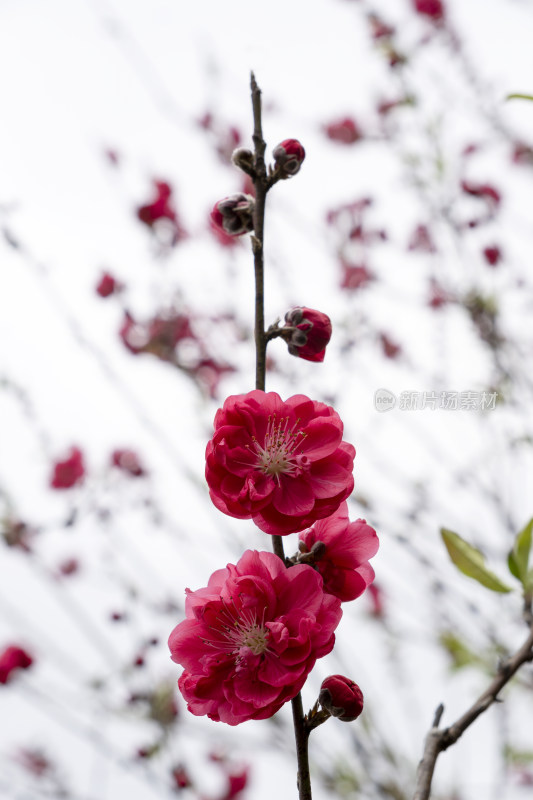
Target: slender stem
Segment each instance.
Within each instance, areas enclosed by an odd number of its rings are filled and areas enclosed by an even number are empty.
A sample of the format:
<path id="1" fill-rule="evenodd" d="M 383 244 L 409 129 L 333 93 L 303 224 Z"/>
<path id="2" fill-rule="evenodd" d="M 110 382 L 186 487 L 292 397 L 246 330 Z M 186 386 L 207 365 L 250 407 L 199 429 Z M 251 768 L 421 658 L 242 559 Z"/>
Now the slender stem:
<path id="1" fill-rule="evenodd" d="M 311 784 L 309 764 L 308 749 L 309 730 L 307 728 L 304 716 L 301 692 L 291 701 L 292 707 L 294 727 L 295 731 L 297 758 L 298 766 L 297 783 L 300 800 L 312 800 Z"/>
<path id="2" fill-rule="evenodd" d="M 251 76 L 251 93 L 254 123 L 253 141 L 254 145 L 254 174 L 253 181 L 255 190 L 254 233 L 252 237 L 252 250 L 254 258 L 255 286 L 255 334 L 256 356 L 256 388 L 265 392 L 266 380 L 266 347 L 270 337 L 265 330 L 264 313 L 264 226 L 266 195 L 273 182 L 268 178 L 264 157 L 266 146 L 262 132 L 261 93 L 252 71 Z M 299 800 L 312 800 L 308 753 L 308 741 L 309 733 L 304 716 L 301 693 L 292 700 L 298 768 L 298 780 Z M 272 535 L 273 552 L 285 562 L 285 556 L 282 536 Z"/>
<path id="3" fill-rule="evenodd" d="M 500 666 L 496 675 L 487 689 L 459 719 L 446 729 L 439 729 L 440 717 L 442 713 L 442 706 L 438 709 L 433 726 L 426 738 L 423 756 L 418 767 L 416 785 L 413 800 L 427 800 L 430 796 L 432 779 L 438 755 L 456 742 L 469 726 L 494 703 L 499 700 L 498 695 L 502 689 L 523 664 L 533 660 L 533 623 L 530 622 L 529 635 L 520 649 Z"/>
<path id="4" fill-rule="evenodd" d="M 252 247 L 254 258 L 255 284 L 255 334 L 256 356 L 256 389 L 265 390 L 266 370 L 266 340 L 264 318 L 264 224 L 266 196 L 268 190 L 266 169 L 264 157 L 266 146 L 262 132 L 261 105 L 261 92 L 252 73 L 251 78 L 251 89 L 254 124 L 253 138 L 255 154 L 254 160 L 255 174 L 253 181 L 255 190 L 254 233 L 252 237 Z"/>

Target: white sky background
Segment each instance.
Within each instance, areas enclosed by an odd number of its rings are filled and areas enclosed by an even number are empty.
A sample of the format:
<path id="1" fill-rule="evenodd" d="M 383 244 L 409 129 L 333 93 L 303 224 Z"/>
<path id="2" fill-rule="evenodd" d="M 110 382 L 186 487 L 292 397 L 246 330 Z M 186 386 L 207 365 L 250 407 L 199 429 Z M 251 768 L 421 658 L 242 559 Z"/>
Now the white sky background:
<path id="1" fill-rule="evenodd" d="M 265 98 L 264 131 L 269 150 L 285 137 L 299 137 L 308 154 L 300 175 L 272 190 L 267 215 L 267 320 L 272 320 L 297 303 L 330 313 L 336 333 L 322 367 L 287 357 L 279 341 L 270 348 L 278 366 L 267 386 L 285 396 L 296 391 L 334 402 L 357 449 L 353 516 L 366 516 L 381 536 L 381 550 L 374 564 L 387 601 L 387 628 L 370 618 L 366 597 L 346 607 L 335 653 L 318 663 L 303 701 L 309 707 L 324 676 L 342 671 L 361 683 L 374 733 L 352 732 L 376 755 L 383 738 L 401 757 L 390 773 L 405 789 L 435 707 L 443 700 L 449 723 L 484 686 L 485 677 L 470 669 L 451 679 L 434 636 L 447 623 L 477 649 L 494 634 L 511 648 L 520 644 L 519 598 L 490 597 L 449 568 L 437 533 L 441 524 L 453 528 L 482 546 L 501 575 L 512 535 L 531 515 L 532 460 L 530 448 L 508 444 L 531 434 L 531 280 L 530 275 L 532 170 L 509 165 L 509 146 L 483 116 L 494 109 L 516 138 L 532 139 L 533 103 L 502 103 L 508 91 L 532 92 L 532 4 L 509 0 L 449 2 L 450 16 L 482 83 L 477 100 L 459 62 L 440 39 L 418 46 L 432 27 L 414 16 L 407 0 L 372 5 L 397 26 L 404 51 L 417 51 L 404 79 L 419 95 L 417 108 L 400 110 L 394 141 L 384 144 L 374 107 L 378 99 L 398 96 L 401 84 L 370 46 L 361 3 L 347 0 L 282 3 L 64 0 L 4 0 L 0 5 L 0 222 L 21 246 L 0 245 L 0 484 L 15 514 L 39 528 L 34 556 L 0 550 L 0 646 L 17 640 L 35 653 L 36 666 L 0 692 L 0 793 L 19 799 L 45 796 L 12 761 L 20 746 L 42 747 L 57 764 L 75 799 L 170 797 L 168 768 L 179 760 L 189 764 L 202 792 L 215 796 L 220 773 L 205 761 L 208 750 L 224 742 L 236 758 L 252 764 L 252 782 L 246 797 L 295 797 L 290 731 L 265 721 L 230 729 L 183 713 L 168 749 L 147 765 L 133 763 L 132 754 L 156 735 L 154 725 L 126 709 L 127 696 L 180 673 L 169 661 L 165 640 L 181 614 L 160 612 L 166 599 L 182 604 L 184 588 L 204 586 L 210 574 L 249 547 L 270 547 L 252 524 L 223 517 L 210 506 L 203 483 L 203 456 L 217 402 L 204 398 L 185 375 L 148 356 L 132 357 L 117 338 L 124 306 L 143 319 L 176 300 L 207 314 L 234 311 L 244 331 L 253 323 L 251 259 L 246 245 L 232 254 L 216 245 L 205 224 L 213 201 L 241 187 L 237 171 L 222 164 L 196 121 L 205 111 L 250 132 L 249 71 L 253 67 Z M 474 286 L 499 298 L 504 334 L 517 343 L 502 355 L 511 375 L 508 404 L 482 416 L 472 412 L 374 411 L 375 389 L 481 391 L 495 376 L 488 350 L 478 342 L 463 310 L 454 306 L 435 313 L 425 306 L 430 275 L 463 293 Z M 521 710 L 510 703 L 482 721 L 437 765 L 443 791 L 458 785 L 461 798 L 522 798 L 525 790 L 505 778 L 497 756 L 502 727 L 516 732 L 515 746 L 533 747 L 524 730 L 532 699 L 524 695 Z M 364 196 L 374 197 L 368 225 L 386 228 L 390 239 L 369 252 L 376 283 L 351 295 L 340 291 L 335 238 L 325 224 L 325 210 Z M 461 174 L 459 151 L 473 140 L 485 146 L 466 169 L 469 178 L 498 185 L 505 200 L 492 226 L 455 240 L 436 212 L 448 197 L 465 216 L 480 210 L 476 199 L 452 197 Z M 178 209 L 190 237 L 165 256 L 159 256 L 147 230 L 135 219 L 135 208 L 150 200 L 154 176 L 174 184 Z M 243 368 L 222 383 L 219 398 L 253 388 L 253 346 L 224 330 L 206 332 L 216 352 Z M 75 442 L 85 453 L 89 476 L 84 486 L 59 495 L 47 489 L 51 465 Z M 357 759 L 346 728 L 333 721 L 316 733 L 316 763 Z M 151 475 L 138 483 L 108 472 L 109 453 L 119 446 L 137 448 Z M 369 137 L 352 148 L 331 144 L 320 131 L 323 123 L 353 114 Z M 439 255 L 405 252 L 414 225 L 433 220 Z M 128 285 L 123 297 L 101 300 L 93 290 L 104 267 Z M 417 194 L 409 180 L 408 154 L 420 156 L 430 195 Z M 82 561 L 81 575 L 59 582 L 49 578 L 62 558 L 75 555 Z M 507 256 L 500 269 L 488 270 L 478 251 L 497 240 Z M 399 361 L 385 361 L 376 342 L 381 330 L 403 345 Z M 444 179 L 437 185 L 428 166 L 437 141 L 445 156 Z M 142 640 L 160 637 L 140 672 L 130 667 Z M 129 624 L 110 626 L 109 611 L 127 608 Z M 106 148 L 117 150 L 118 169 L 105 158 Z M 63 525 L 74 507 L 79 511 L 75 526 Z M 316 779 L 316 798 L 332 797 Z M 89 687 L 96 677 L 106 682 L 99 692 Z M 112 512 L 106 524 L 97 515 L 98 508 Z M 439 595 L 436 577 L 448 587 Z"/>

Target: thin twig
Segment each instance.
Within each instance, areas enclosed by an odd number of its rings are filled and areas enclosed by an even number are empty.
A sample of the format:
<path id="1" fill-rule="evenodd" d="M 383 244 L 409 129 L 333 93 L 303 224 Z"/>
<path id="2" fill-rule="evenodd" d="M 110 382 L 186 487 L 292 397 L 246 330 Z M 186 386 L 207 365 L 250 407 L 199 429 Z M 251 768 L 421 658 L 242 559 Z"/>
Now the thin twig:
<path id="1" fill-rule="evenodd" d="M 264 311 L 264 224 L 266 195 L 273 182 L 268 179 L 264 156 L 266 145 L 262 134 L 261 93 L 252 71 L 251 76 L 251 91 L 254 125 L 253 139 L 254 145 L 254 174 L 253 181 L 255 190 L 254 233 L 251 238 L 254 258 L 255 286 L 255 333 L 256 355 L 256 388 L 265 392 L 266 378 L 266 349 L 269 338 L 274 338 L 265 332 Z M 308 742 L 309 732 L 304 715 L 301 693 L 291 700 L 295 733 L 298 770 L 298 788 L 300 800 L 312 800 L 308 752 Z M 285 556 L 282 536 L 272 535 L 273 552 L 285 562 Z"/>
<path id="2" fill-rule="evenodd" d="M 487 689 L 459 719 L 450 726 L 441 730 L 438 727 L 442 713 L 442 705 L 437 710 L 433 726 L 426 738 L 423 756 L 419 764 L 415 789 L 413 800 L 427 800 L 430 796 L 432 779 L 439 754 L 455 743 L 473 722 L 494 703 L 499 701 L 499 693 L 523 664 L 533 660 L 533 623 L 530 623 L 530 629 L 528 637 L 520 649 L 512 656 L 501 664 L 495 677 Z"/>
<path id="3" fill-rule="evenodd" d="M 264 223 L 266 196 L 268 190 L 266 169 L 264 157 L 266 146 L 262 132 L 261 105 L 261 92 L 252 73 L 251 78 L 251 90 L 254 125 L 253 141 L 254 145 L 254 160 L 255 176 L 253 181 L 255 190 L 254 231 L 252 238 L 252 247 L 254 258 L 255 282 L 255 334 L 256 356 L 256 389 L 265 390 L 266 370 L 266 342 L 264 320 Z"/>

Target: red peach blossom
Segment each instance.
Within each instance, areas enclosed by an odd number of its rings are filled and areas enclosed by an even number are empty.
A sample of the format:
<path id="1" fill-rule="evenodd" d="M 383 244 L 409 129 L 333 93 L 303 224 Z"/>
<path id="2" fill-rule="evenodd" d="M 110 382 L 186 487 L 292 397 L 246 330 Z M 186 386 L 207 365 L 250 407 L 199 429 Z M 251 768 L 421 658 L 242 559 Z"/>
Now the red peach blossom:
<path id="1" fill-rule="evenodd" d="M 357 290 L 365 287 L 370 283 L 375 280 L 375 276 L 364 264 L 360 265 L 351 264 L 344 261 L 341 264 L 343 271 L 341 283 L 341 287 L 350 290 Z"/>
<path id="2" fill-rule="evenodd" d="M 287 340 L 289 353 L 312 362 L 323 362 L 325 355 L 325 349 L 330 340 L 332 332 L 331 319 L 322 312 L 304 307 L 299 307 L 291 310 L 285 316 L 285 328 L 291 329 L 292 333 Z"/>
<path id="3" fill-rule="evenodd" d="M 375 531 L 364 519 L 358 519 L 351 523 L 349 519 L 347 502 L 343 502 L 337 511 L 326 519 L 319 520 L 309 529 L 299 534 L 299 538 L 309 552 L 317 542 L 322 542 L 325 546 L 313 563 L 323 579 L 325 591 L 337 597 L 343 602 L 350 601 L 360 596 L 375 577 L 374 570 L 367 561 L 376 554 L 379 547 L 379 541 Z"/>
<path id="4" fill-rule="evenodd" d="M 50 482 L 51 487 L 57 489 L 65 489 L 70 488 L 83 481 L 85 473 L 85 469 L 83 459 L 83 455 L 80 449 L 72 446 L 69 456 L 63 461 L 56 462 Z"/>
<path id="5" fill-rule="evenodd" d="M 520 165 L 526 165 L 530 166 L 533 165 L 533 148 L 526 144 L 521 142 L 516 142 L 514 145 L 511 157 L 513 163 Z"/>
<path id="6" fill-rule="evenodd" d="M 408 251 L 416 251 L 430 253 L 436 252 L 436 248 L 430 232 L 427 226 L 423 224 L 419 224 L 414 230 L 410 238 L 408 246 Z"/>
<path id="7" fill-rule="evenodd" d="M 153 182 L 155 190 L 155 197 L 152 202 L 142 206 L 137 209 L 137 216 L 139 220 L 150 228 L 155 229 L 161 221 L 167 220 L 173 233 L 173 243 L 175 244 L 179 239 L 183 239 L 187 237 L 187 232 L 183 227 L 173 204 L 172 195 L 173 190 L 168 182 L 156 180 Z"/>
<path id="8" fill-rule="evenodd" d="M 174 782 L 176 789 L 181 790 L 192 786 L 192 784 L 188 773 L 184 767 L 179 765 L 172 769 L 172 778 Z"/>
<path id="9" fill-rule="evenodd" d="M 118 449 L 113 451 L 111 458 L 112 465 L 120 469 L 124 472 L 135 477 L 140 477 L 146 474 L 138 455 L 135 451 L 128 449 Z"/>
<path id="10" fill-rule="evenodd" d="M 122 284 L 115 279 L 110 273 L 104 271 L 96 288 L 96 293 L 103 298 L 105 298 L 120 291 L 124 288 Z"/>
<path id="11" fill-rule="evenodd" d="M 322 683 L 319 695 L 319 703 L 333 716 L 342 721 L 354 721 L 361 713 L 363 709 L 363 695 L 358 685 L 350 679 L 341 675 L 331 675 L 325 679 Z"/>
<path id="12" fill-rule="evenodd" d="M 438 309 L 447 304 L 454 301 L 453 295 L 448 292 L 436 279 L 432 278 L 430 281 L 430 295 L 428 301 L 429 306 L 434 309 Z"/>
<path id="13" fill-rule="evenodd" d="M 483 249 L 483 254 L 485 259 L 490 266 L 496 267 L 502 259 L 502 254 L 500 249 L 497 245 L 489 246 Z"/>
<path id="14" fill-rule="evenodd" d="M 368 18 L 371 29 L 371 36 L 376 41 L 383 38 L 389 38 L 395 34 L 395 28 L 387 24 L 379 17 L 375 13 L 370 13 Z"/>
<path id="15" fill-rule="evenodd" d="M 414 6 L 417 13 L 427 16 L 436 21 L 442 20 L 444 16 L 444 7 L 441 0 L 414 0 Z"/>
<path id="16" fill-rule="evenodd" d="M 33 658 L 24 649 L 16 645 L 12 645 L 7 647 L 0 655 L 0 684 L 7 684 L 12 678 L 12 673 L 18 669 L 27 669 L 33 664 Z"/>
<path id="17" fill-rule="evenodd" d="M 368 596 L 371 602 L 371 613 L 375 618 L 380 619 L 385 616 L 385 608 L 384 597 L 382 589 L 375 582 L 368 586 Z"/>
<path id="18" fill-rule="evenodd" d="M 346 117 L 328 124 L 324 128 L 326 135 L 330 140 L 338 142 L 342 144 L 353 144 L 364 137 L 361 130 L 353 118 Z"/>
<path id="19" fill-rule="evenodd" d="M 281 559 L 273 553 L 247 550 L 239 561 L 213 573 L 206 587 L 193 592 L 187 591 L 185 620 L 178 624 L 169 637 L 171 659 L 186 668 L 177 683 L 193 714 L 236 725 L 249 719 L 264 719 L 272 716 L 300 691 L 316 660 L 332 650 L 335 638 L 334 633 L 342 615 L 340 600 L 323 592 L 321 577 L 308 565 L 298 565 L 287 569 Z"/>
<path id="20" fill-rule="evenodd" d="M 394 341 L 385 333 L 381 333 L 379 338 L 382 348 L 383 353 L 385 357 L 390 359 L 394 359 L 400 355 L 402 350 L 401 346 Z"/>
<path id="21" fill-rule="evenodd" d="M 247 394 L 228 397 L 215 416 L 213 438 L 206 448 L 206 477 L 212 501 L 218 509 L 231 516 L 243 519 L 251 518 L 260 529 L 269 534 L 283 535 L 298 531 L 333 513 L 352 491 L 354 483 L 352 473 L 355 448 L 342 440 L 343 423 L 333 408 L 298 394 L 283 401 L 276 393 L 253 390 Z"/>

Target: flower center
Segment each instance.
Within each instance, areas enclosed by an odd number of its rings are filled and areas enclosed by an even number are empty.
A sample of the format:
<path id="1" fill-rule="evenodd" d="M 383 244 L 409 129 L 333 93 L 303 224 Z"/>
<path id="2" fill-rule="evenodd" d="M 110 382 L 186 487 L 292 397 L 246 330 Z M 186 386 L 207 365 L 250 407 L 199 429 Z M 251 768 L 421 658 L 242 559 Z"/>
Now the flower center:
<path id="1" fill-rule="evenodd" d="M 243 657 L 243 649 L 250 652 L 255 656 L 262 655 L 268 648 L 269 631 L 265 628 L 264 621 L 258 622 L 255 610 L 245 610 L 241 609 L 237 618 L 227 607 L 219 618 L 219 625 L 217 632 L 221 638 L 204 642 L 217 649 L 236 656 L 238 660 Z"/>
<path id="2" fill-rule="evenodd" d="M 295 476 L 301 473 L 308 463 L 307 457 L 297 452 L 306 434 L 298 429 L 298 421 L 290 428 L 288 417 L 277 421 L 276 415 L 269 416 L 263 447 L 254 438 L 254 445 L 257 455 L 256 467 L 269 475 L 277 477 L 281 474 L 287 474 Z"/>

